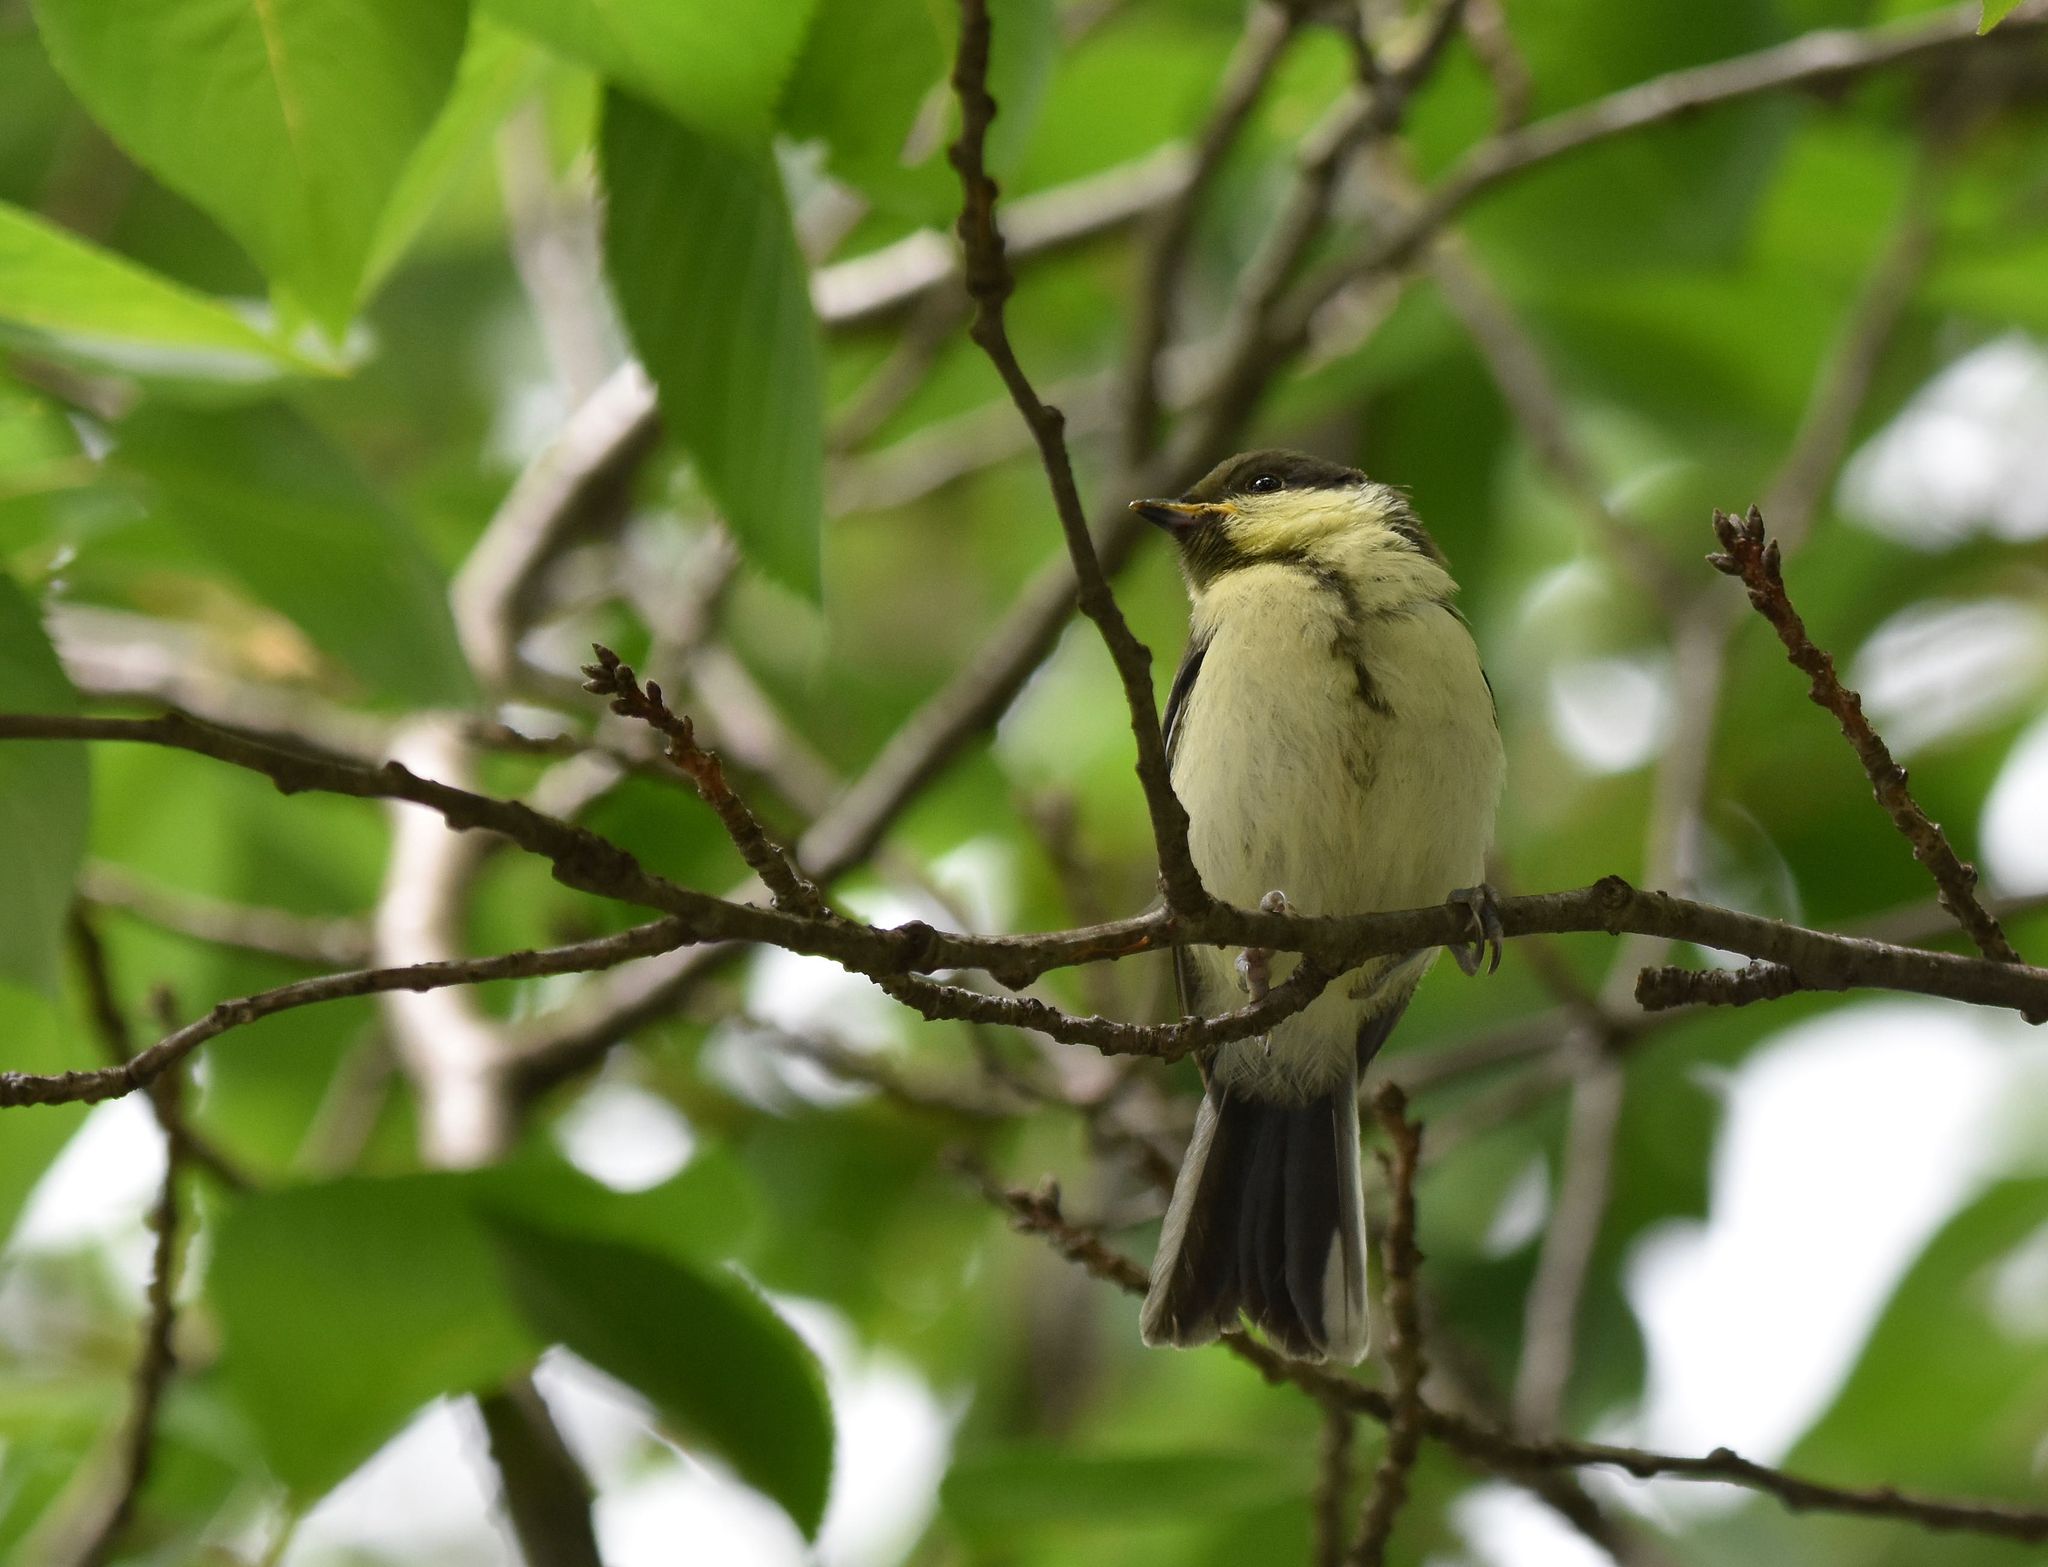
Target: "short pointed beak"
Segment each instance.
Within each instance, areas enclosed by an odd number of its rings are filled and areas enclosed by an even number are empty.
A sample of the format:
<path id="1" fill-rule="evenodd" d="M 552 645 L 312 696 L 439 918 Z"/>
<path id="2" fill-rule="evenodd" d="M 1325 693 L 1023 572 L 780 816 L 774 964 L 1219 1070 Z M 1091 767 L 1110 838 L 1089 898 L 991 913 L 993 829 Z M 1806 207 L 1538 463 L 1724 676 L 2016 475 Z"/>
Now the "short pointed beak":
<path id="1" fill-rule="evenodd" d="M 1159 499 L 1146 499 L 1130 502 L 1130 509 L 1149 521 L 1176 535 L 1186 534 L 1210 520 L 1228 513 L 1230 507 L 1215 503 L 1201 503 Z"/>

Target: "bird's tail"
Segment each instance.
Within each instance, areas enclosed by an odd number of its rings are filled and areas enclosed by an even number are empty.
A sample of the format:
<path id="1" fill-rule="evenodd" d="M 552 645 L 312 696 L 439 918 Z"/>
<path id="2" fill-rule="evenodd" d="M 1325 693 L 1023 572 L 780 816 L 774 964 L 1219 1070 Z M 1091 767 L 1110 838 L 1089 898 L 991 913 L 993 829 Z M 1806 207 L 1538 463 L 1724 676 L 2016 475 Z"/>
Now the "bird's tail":
<path id="1" fill-rule="evenodd" d="M 1147 1344 L 1185 1346 L 1206 1343 L 1235 1324 L 1240 1310 L 1277 1345 L 1298 1358 L 1357 1363 L 1368 1346 L 1365 1244 L 1355 1077 L 1348 1074 L 1342 1085 L 1306 1104 L 1268 1102 L 1235 1095 L 1212 1080 L 1200 1105 L 1196 1127 L 1170 1202 L 1141 1317 L 1142 1336 Z"/>

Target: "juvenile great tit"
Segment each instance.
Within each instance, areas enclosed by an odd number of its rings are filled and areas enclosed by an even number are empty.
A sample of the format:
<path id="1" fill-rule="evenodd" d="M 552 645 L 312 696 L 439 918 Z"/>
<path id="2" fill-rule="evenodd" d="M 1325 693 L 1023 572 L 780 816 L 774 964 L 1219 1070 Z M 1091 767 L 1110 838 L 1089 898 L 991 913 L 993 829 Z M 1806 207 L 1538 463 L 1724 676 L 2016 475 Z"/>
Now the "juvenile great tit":
<path id="1" fill-rule="evenodd" d="M 1190 817 L 1192 857 L 1210 892 L 1232 903 L 1317 915 L 1397 909 L 1466 898 L 1481 924 L 1484 864 L 1505 775 L 1492 696 L 1444 558 L 1401 494 L 1356 470 L 1293 451 L 1259 451 L 1226 460 L 1179 499 L 1131 503 L 1174 538 L 1192 603 L 1190 640 L 1169 693 L 1164 729 L 1172 782 Z M 1438 948 L 1368 961 L 1264 1036 L 1224 1044 L 1202 1061 L 1205 1093 L 1164 1222 L 1140 1323 L 1145 1343 L 1185 1346 L 1209 1342 L 1243 1315 L 1292 1356 L 1357 1363 L 1368 1348 L 1366 1257 L 1356 1097 L 1361 1074 L 1388 1037 Z M 1244 960 L 1210 947 L 1176 953 L 1183 1011 L 1210 1014 L 1244 1004 Z M 1269 971 L 1276 983 L 1296 960 L 1274 953 Z"/>

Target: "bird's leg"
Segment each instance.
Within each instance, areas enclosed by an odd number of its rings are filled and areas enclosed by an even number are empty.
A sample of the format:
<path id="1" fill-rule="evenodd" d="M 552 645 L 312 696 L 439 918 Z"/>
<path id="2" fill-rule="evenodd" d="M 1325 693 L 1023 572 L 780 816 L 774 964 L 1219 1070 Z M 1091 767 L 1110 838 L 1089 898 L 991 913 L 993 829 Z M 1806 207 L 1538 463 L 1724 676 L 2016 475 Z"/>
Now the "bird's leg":
<path id="1" fill-rule="evenodd" d="M 1270 987 L 1272 949 L 1261 947 L 1247 947 L 1241 951 L 1236 961 L 1240 984 L 1247 992 L 1253 1002 L 1262 1001 Z M 1290 905 L 1283 891 L 1275 890 L 1268 893 L 1260 900 L 1259 910 L 1269 913 L 1288 913 Z"/>
<path id="2" fill-rule="evenodd" d="M 1447 901 L 1465 908 L 1471 919 L 1475 934 L 1472 942 L 1449 945 L 1446 949 L 1467 976 L 1476 975 L 1484 965 L 1489 973 L 1497 971 L 1501 963 L 1504 933 L 1498 907 L 1498 896 L 1490 884 L 1483 882 L 1473 886 L 1452 891 Z M 1492 960 L 1487 964 L 1489 949 Z"/>
<path id="3" fill-rule="evenodd" d="M 1235 960 L 1240 982 L 1254 1004 L 1264 999 L 1270 989 L 1272 949 L 1261 947 L 1246 947 Z M 1284 892 L 1277 889 L 1266 894 L 1260 901 L 1259 908 L 1267 913 L 1285 913 L 1290 908 Z M 1261 1036 L 1265 1052 L 1271 1053 L 1271 1032 Z"/>

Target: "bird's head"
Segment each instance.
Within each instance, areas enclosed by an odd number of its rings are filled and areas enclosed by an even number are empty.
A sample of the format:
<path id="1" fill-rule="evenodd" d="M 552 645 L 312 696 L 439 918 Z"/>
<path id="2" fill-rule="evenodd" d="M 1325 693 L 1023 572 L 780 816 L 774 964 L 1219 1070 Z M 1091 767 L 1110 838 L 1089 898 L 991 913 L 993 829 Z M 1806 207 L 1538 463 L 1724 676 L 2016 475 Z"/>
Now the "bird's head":
<path id="1" fill-rule="evenodd" d="M 1218 465 L 1178 499 L 1133 501 L 1132 509 L 1173 536 L 1192 590 L 1198 595 L 1224 573 L 1262 563 L 1284 563 L 1351 576 L 1368 569 L 1375 558 L 1410 556 L 1442 570 L 1443 557 L 1398 490 L 1370 480 L 1362 471 L 1299 452 L 1267 449 L 1235 456 Z"/>

